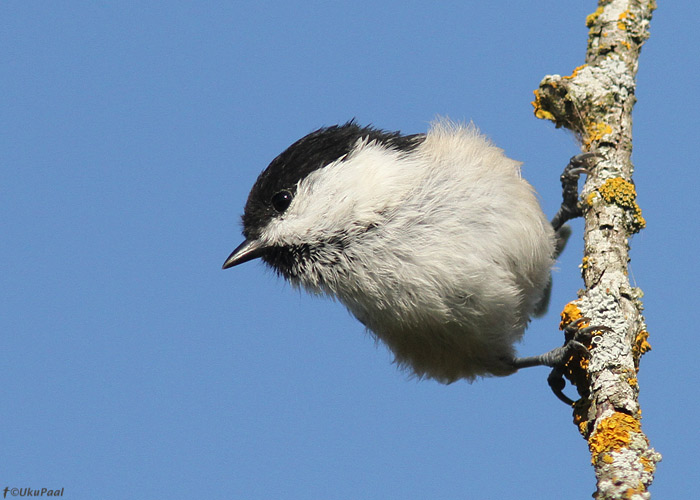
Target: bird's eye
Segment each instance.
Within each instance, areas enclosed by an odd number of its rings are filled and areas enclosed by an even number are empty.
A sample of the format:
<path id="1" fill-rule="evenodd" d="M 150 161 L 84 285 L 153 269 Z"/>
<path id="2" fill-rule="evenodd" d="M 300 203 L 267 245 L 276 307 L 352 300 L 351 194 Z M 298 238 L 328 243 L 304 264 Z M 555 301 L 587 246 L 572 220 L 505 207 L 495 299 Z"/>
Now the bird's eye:
<path id="1" fill-rule="evenodd" d="M 277 193 L 272 197 L 271 202 L 273 207 L 277 212 L 281 213 L 285 211 L 289 206 L 292 200 L 292 194 L 288 191 L 284 190 Z"/>

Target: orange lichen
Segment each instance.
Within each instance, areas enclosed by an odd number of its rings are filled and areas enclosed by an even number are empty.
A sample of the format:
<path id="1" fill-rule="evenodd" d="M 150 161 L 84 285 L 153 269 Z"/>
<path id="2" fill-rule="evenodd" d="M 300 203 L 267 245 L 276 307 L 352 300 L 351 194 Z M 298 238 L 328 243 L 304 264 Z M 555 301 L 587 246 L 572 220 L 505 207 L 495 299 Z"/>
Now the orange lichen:
<path id="1" fill-rule="evenodd" d="M 584 414 L 586 413 L 583 409 L 575 407 L 574 418 L 574 423 L 578 428 L 580 433 L 585 437 L 588 429 L 588 421 Z"/>
<path id="2" fill-rule="evenodd" d="M 586 127 L 586 136 L 584 140 L 584 146 L 589 147 L 592 143 L 600 141 L 604 136 L 613 132 L 612 127 L 608 124 L 601 122 L 595 122 Z"/>
<path id="3" fill-rule="evenodd" d="M 532 106 L 535 108 L 534 111 L 535 116 L 540 119 L 546 119 L 551 121 L 556 122 L 555 116 L 550 112 L 542 108 L 541 95 L 538 88 L 532 92 L 535 94 L 535 100 L 531 102 Z"/>
<path id="4" fill-rule="evenodd" d="M 632 434 L 641 432 L 641 425 L 639 421 L 626 413 L 616 412 L 611 416 L 603 419 L 588 440 L 590 449 L 594 463 L 602 457 L 604 453 L 610 453 L 627 447 L 630 443 Z"/>
<path id="5" fill-rule="evenodd" d="M 655 465 L 652 461 L 645 457 L 640 457 L 640 460 L 645 471 L 649 473 L 651 473 L 655 471 Z"/>
<path id="6" fill-rule="evenodd" d="M 646 490 L 643 484 L 643 483 L 640 482 L 638 486 L 635 488 L 628 488 L 625 492 L 625 497 L 627 498 L 631 498 L 635 495 L 642 493 L 644 493 Z"/>
<path id="7" fill-rule="evenodd" d="M 588 65 L 584 64 L 583 65 L 576 67 L 570 76 L 565 76 L 561 78 L 567 80 L 575 78 L 580 70 L 581 70 L 587 66 Z"/>
<path id="8" fill-rule="evenodd" d="M 592 191 L 586 198 L 586 202 L 588 206 L 592 206 L 594 200 L 597 195 L 597 191 Z"/>
<path id="9" fill-rule="evenodd" d="M 564 370 L 564 376 L 576 386 L 585 386 L 587 383 L 587 369 L 589 365 L 589 360 L 579 354 L 573 354 L 566 360 Z M 583 317 L 584 316 L 575 302 L 571 302 L 564 307 L 561 316 L 560 329 L 563 330 L 571 323 Z M 589 326 L 585 321 L 578 326 L 582 327 Z M 590 349 L 590 345 L 586 346 Z"/>
<path id="10" fill-rule="evenodd" d="M 598 190 L 607 203 L 615 203 L 625 208 L 631 208 L 635 202 L 636 194 L 634 187 L 631 183 L 620 177 L 608 178 L 603 185 L 598 188 Z"/>
<path id="11" fill-rule="evenodd" d="M 636 202 L 636 192 L 633 184 L 620 177 L 607 179 L 598 189 L 598 191 L 607 203 L 617 205 L 631 213 L 631 219 L 629 229 L 632 234 L 638 232 L 646 226 L 646 222 L 642 215 L 641 209 Z"/>
<path id="12" fill-rule="evenodd" d="M 623 30 L 624 30 L 628 27 L 627 26 L 625 22 L 626 19 L 634 17 L 634 13 L 633 15 L 629 10 L 627 10 L 623 12 L 618 16 L 618 21 L 617 25 L 618 29 Z"/>
<path id="13" fill-rule="evenodd" d="M 583 270 L 588 269 L 589 265 L 589 256 L 584 256 L 582 259 L 582 264 L 581 262 L 580 268 Z"/>
<path id="14" fill-rule="evenodd" d="M 603 12 L 604 10 L 602 6 L 600 6 L 592 13 L 586 17 L 586 26 L 590 28 L 591 28 L 598 18 Z"/>
<path id="15" fill-rule="evenodd" d="M 561 321 L 559 327 L 562 331 L 566 326 L 582 317 L 583 315 L 578 306 L 573 302 L 569 302 L 564 308 L 561 313 Z"/>
<path id="16" fill-rule="evenodd" d="M 648 340 L 649 336 L 649 332 L 643 328 L 636 336 L 635 341 L 633 345 L 633 354 L 635 361 L 635 365 L 638 370 L 639 364 L 639 360 L 642 355 L 651 350 L 651 346 Z"/>

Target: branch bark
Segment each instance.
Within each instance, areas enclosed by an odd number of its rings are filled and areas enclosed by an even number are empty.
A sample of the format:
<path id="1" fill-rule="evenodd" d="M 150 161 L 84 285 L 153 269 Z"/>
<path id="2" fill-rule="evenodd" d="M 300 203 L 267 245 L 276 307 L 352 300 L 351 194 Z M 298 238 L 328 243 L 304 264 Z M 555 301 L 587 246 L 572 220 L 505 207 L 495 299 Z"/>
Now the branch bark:
<path id="1" fill-rule="evenodd" d="M 629 237 L 644 228 L 645 223 L 638 205 L 632 177 L 632 110 L 635 100 L 635 79 L 641 47 L 649 35 L 648 29 L 655 4 L 655 0 L 599 0 L 598 9 L 586 19 L 589 35 L 585 64 L 575 69 L 571 76 L 548 75 L 535 92 L 535 115 L 573 131 L 580 138 L 583 151 L 596 151 L 603 156 L 592 169 L 583 188 L 581 200 L 585 216 L 584 254 L 581 266 L 585 287 L 561 314 L 563 325 L 580 317 L 590 318 L 590 324 L 612 328 L 594 337 L 590 347 L 590 360 L 570 360 L 567 375 L 583 397 L 574 405 L 574 422 L 588 443 L 597 480 L 596 499 L 649 499 L 648 488 L 661 455 L 654 451 L 642 430 L 637 375 L 641 355 L 650 349 L 647 330 L 642 313 L 641 290 L 630 285 L 627 272 Z"/>

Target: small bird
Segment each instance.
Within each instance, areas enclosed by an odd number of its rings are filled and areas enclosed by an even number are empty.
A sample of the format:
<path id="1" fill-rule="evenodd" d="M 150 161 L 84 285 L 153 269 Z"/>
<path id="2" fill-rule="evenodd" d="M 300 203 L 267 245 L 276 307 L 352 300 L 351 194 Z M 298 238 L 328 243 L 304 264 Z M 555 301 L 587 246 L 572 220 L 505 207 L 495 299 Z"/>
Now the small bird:
<path id="1" fill-rule="evenodd" d="M 483 376 L 506 376 L 526 366 L 546 365 L 554 368 L 553 377 L 559 379 L 563 362 L 575 352 L 588 354 L 580 339 L 590 332 L 570 333 L 566 344 L 540 356 L 517 358 L 514 344 L 521 339 L 531 317 L 546 310 L 553 263 L 571 231 L 563 222 L 580 214 L 576 181 L 591 153 L 573 158 L 562 178 L 566 201 L 551 224 L 544 215 L 532 186 L 521 177 L 519 163 L 509 158 L 472 125 L 462 125 L 444 119 L 434 122 L 427 134 L 406 135 L 358 125 L 355 121 L 319 129 L 298 140 L 272 161 L 252 186 L 242 218 L 245 241 L 225 260 L 224 269 L 258 258 L 295 286 L 338 299 L 377 338 L 393 352 L 397 364 L 413 374 L 446 383 Z M 563 378 L 553 390 L 564 402 L 572 402 L 562 392 Z"/>

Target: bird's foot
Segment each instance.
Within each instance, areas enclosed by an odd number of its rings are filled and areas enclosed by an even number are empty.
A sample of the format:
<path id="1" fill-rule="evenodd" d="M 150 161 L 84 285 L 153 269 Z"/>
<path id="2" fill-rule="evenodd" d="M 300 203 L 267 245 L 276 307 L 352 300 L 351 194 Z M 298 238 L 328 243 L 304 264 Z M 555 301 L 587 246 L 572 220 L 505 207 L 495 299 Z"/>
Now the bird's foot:
<path id="1" fill-rule="evenodd" d="M 579 318 L 568 325 L 564 328 L 565 344 L 538 356 L 515 358 L 512 363 L 516 369 L 533 366 L 548 366 L 552 368 L 547 380 L 554 394 L 567 405 L 571 405 L 575 402 L 563 393 L 566 382 L 564 376 L 570 361 L 576 357 L 587 359 L 591 358 L 587 345 L 591 344 L 594 331 L 610 331 L 610 327 L 600 326 L 592 326 L 580 327 L 584 323 L 590 322 L 590 318 Z"/>
<path id="2" fill-rule="evenodd" d="M 567 221 L 581 216 L 582 212 L 578 197 L 578 180 L 581 174 L 590 172 L 587 167 L 589 162 L 592 158 L 603 158 L 602 154 L 595 152 L 590 152 L 586 153 L 582 153 L 571 158 L 560 177 L 562 185 L 562 192 L 563 198 L 562 203 L 557 213 L 551 222 L 554 229 L 558 234 L 562 227 Z"/>

